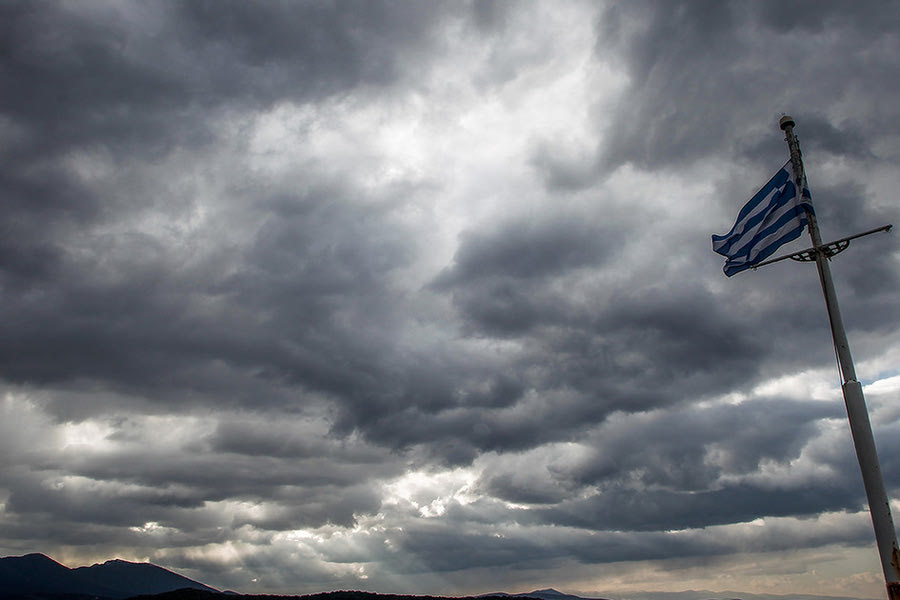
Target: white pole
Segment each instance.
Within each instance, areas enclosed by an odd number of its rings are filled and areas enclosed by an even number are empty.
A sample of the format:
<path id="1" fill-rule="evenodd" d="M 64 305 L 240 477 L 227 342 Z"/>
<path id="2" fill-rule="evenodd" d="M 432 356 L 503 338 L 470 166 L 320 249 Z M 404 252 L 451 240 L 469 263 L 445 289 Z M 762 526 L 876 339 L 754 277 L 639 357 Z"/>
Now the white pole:
<path id="1" fill-rule="evenodd" d="M 857 379 L 832 280 L 828 259 L 820 249 L 822 242 L 815 215 L 808 211 L 810 236 L 816 252 L 816 262 L 842 375 L 842 389 L 853 439 L 862 475 L 887 588 L 888 600 L 900 600 L 900 554 L 888 498 L 883 480 L 861 384 Z M 783 116 L 779 125 L 785 132 L 790 151 L 797 193 L 802 193 L 806 180 L 798 141 L 793 132 L 794 120 L 788 116 Z"/>

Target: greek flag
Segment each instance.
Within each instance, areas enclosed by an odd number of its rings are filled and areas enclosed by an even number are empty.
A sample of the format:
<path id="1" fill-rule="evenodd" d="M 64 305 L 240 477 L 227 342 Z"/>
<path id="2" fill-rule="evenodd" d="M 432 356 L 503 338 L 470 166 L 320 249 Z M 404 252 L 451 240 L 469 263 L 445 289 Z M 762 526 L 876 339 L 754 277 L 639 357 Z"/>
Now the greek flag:
<path id="1" fill-rule="evenodd" d="M 712 236 L 713 250 L 727 258 L 723 271 L 729 277 L 754 266 L 772 255 L 780 246 L 799 237 L 808 222 L 805 207 L 812 212 L 809 190 L 804 186 L 802 198 L 798 198 L 795 185 L 789 173 L 789 160 L 762 189 L 754 195 L 740 211 L 735 224 L 727 234 Z"/>

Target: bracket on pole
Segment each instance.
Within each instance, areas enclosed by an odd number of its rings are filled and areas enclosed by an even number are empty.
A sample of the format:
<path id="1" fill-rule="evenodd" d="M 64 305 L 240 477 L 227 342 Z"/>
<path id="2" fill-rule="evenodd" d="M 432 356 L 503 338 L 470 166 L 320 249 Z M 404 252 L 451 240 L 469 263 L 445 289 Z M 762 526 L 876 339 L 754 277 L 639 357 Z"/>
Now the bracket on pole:
<path id="1" fill-rule="evenodd" d="M 849 240 L 843 239 L 820 246 L 817 250 L 829 258 L 839 253 L 848 248 L 850 244 Z M 807 262 L 814 261 L 816 257 L 816 250 L 811 249 L 790 255 L 787 258 L 800 262 Z"/>

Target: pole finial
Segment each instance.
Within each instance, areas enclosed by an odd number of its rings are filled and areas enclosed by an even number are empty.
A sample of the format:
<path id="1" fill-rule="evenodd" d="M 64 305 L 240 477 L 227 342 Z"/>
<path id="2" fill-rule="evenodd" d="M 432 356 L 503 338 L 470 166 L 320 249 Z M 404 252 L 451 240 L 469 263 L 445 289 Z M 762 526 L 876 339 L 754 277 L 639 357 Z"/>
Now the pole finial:
<path id="1" fill-rule="evenodd" d="M 785 130 L 789 127 L 793 128 L 795 126 L 795 122 L 791 116 L 786 115 L 781 117 L 780 122 L 780 129 Z"/>

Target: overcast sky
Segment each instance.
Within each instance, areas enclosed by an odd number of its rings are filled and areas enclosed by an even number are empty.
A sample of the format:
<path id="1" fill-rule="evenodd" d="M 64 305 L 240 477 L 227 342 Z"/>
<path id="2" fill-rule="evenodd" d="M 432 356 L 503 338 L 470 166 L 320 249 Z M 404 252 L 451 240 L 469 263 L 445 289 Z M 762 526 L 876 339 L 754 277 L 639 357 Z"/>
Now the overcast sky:
<path id="1" fill-rule="evenodd" d="M 900 220 L 900 4 L 889 2 L 196 2 L 3 2 L 0 6 L 0 364 L 0 554 L 45 553 L 71 567 L 112 559 L 148 560 L 225 590 L 301 593 L 353 588 L 380 592 L 458 594 L 547 588 L 619 598 L 640 590 L 705 589 L 884 597 L 883 582 L 843 404 L 816 268 L 789 261 L 726 279 L 709 235 L 728 231 L 740 207 L 789 157 L 777 120 L 793 115 L 823 236 L 829 240 Z M 893 232 L 858 240 L 831 267 L 896 514 L 900 514 L 900 249 Z M 785 249 L 807 247 L 806 235 Z"/>

